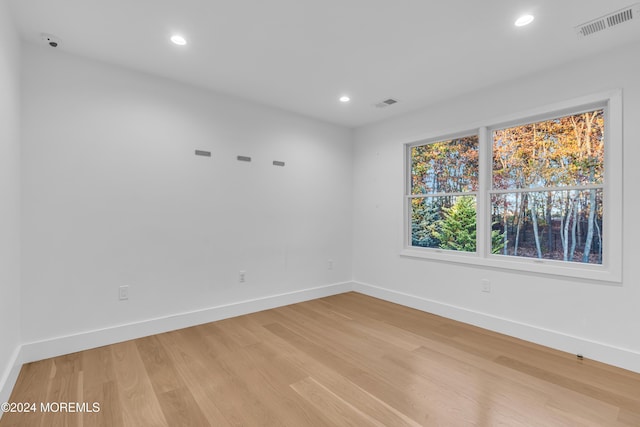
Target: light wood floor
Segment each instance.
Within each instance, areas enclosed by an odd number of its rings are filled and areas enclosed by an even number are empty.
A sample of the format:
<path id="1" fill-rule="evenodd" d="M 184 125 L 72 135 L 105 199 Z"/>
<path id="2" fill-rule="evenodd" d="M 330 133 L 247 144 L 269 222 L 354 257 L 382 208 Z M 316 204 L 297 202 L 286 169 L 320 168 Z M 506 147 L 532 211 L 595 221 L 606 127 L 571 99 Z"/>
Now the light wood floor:
<path id="1" fill-rule="evenodd" d="M 348 293 L 27 364 L 23 367 L 12 396 L 12 402 L 99 402 L 99 413 L 5 413 L 0 426 L 236 426 L 472 426 L 640 426 L 640 375 L 557 351 L 355 293 Z"/>

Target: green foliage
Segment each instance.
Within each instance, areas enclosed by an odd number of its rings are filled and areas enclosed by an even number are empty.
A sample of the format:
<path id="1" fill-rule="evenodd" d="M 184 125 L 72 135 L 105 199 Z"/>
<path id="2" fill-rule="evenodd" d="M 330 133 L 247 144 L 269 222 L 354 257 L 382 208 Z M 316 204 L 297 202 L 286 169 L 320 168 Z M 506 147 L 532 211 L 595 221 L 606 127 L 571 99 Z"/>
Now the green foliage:
<path id="1" fill-rule="evenodd" d="M 476 206 L 475 199 L 469 196 L 465 196 L 457 199 L 454 205 L 449 208 L 444 208 L 444 217 L 441 223 L 441 230 L 436 232 L 435 235 L 440 241 L 440 248 L 468 252 L 475 252 L 476 248 Z"/>
<path id="2" fill-rule="evenodd" d="M 492 246 L 492 254 L 500 254 L 500 253 L 508 242 L 504 240 L 504 233 L 499 230 L 492 229 L 491 234 Z M 494 225 L 498 223 L 494 223 Z"/>
<path id="3" fill-rule="evenodd" d="M 435 235 L 441 222 L 440 209 L 434 202 L 428 203 L 424 200 L 420 200 L 414 199 L 412 222 L 412 246 L 435 248 L 440 247 L 440 241 Z"/>
<path id="4" fill-rule="evenodd" d="M 451 207 L 443 206 L 444 198 L 424 199 L 414 199 L 413 204 L 412 227 L 412 246 L 435 248 L 468 252 L 476 252 L 476 205 L 475 198 L 471 196 L 458 197 Z M 493 229 L 491 233 L 492 243 L 492 253 L 498 253 L 503 249 L 505 244 L 503 231 Z"/>

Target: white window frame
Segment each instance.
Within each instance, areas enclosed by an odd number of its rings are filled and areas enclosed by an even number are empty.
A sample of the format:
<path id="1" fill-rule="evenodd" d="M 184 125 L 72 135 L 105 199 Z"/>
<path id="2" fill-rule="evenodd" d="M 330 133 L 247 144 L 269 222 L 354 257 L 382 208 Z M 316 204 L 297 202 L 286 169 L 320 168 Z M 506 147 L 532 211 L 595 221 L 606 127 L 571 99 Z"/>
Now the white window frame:
<path id="1" fill-rule="evenodd" d="M 623 139 L 622 90 L 611 90 L 545 106 L 532 110 L 465 127 L 463 131 L 442 132 L 403 144 L 404 156 L 403 245 L 399 255 L 414 258 L 420 258 L 526 272 L 604 282 L 621 283 L 622 275 Z M 500 129 L 579 113 L 595 109 L 604 109 L 605 125 L 604 135 L 605 141 L 603 197 L 603 263 L 598 265 L 582 263 L 491 254 L 490 200 L 492 177 L 492 130 Z M 475 134 L 479 136 L 479 179 L 477 195 L 476 253 L 417 247 L 411 245 L 411 213 L 410 200 L 415 196 L 411 194 L 411 147 Z"/>
<path id="2" fill-rule="evenodd" d="M 411 199 L 418 198 L 440 197 L 447 196 L 458 197 L 468 195 L 474 196 L 476 200 L 476 243 L 480 240 L 478 237 L 481 230 L 478 214 L 481 195 L 480 183 L 481 165 L 482 160 L 479 156 L 479 166 L 478 189 L 474 191 L 462 192 L 440 193 L 412 194 L 412 186 L 411 173 L 412 167 L 411 148 L 426 145 L 433 143 L 442 142 L 473 136 L 478 136 L 478 129 L 473 129 L 436 138 L 432 138 L 414 143 L 406 145 L 405 162 L 405 221 L 408 221 L 408 228 L 409 234 L 406 238 L 405 243 L 405 248 L 414 248 L 420 250 L 425 250 L 429 253 L 435 253 L 445 258 L 450 254 L 455 254 L 456 257 L 477 257 L 480 249 L 477 243 L 475 252 L 458 251 L 436 248 L 425 248 L 415 247 L 411 245 Z M 480 153 L 481 145 L 480 140 L 478 142 L 478 153 Z"/>

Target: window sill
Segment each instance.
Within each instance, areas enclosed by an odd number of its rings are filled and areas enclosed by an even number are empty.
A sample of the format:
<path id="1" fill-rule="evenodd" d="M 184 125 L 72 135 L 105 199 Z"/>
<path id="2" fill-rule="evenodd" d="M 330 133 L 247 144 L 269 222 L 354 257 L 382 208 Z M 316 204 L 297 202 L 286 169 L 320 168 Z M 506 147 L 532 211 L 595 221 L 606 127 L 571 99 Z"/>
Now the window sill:
<path id="1" fill-rule="evenodd" d="M 409 258 L 429 259 L 431 260 L 465 265 L 485 267 L 497 269 L 539 274 L 576 279 L 585 279 L 590 281 L 603 282 L 620 285 L 622 281 L 621 272 L 611 270 L 602 265 L 593 265 L 578 263 L 570 263 L 545 259 L 535 259 L 496 255 L 491 255 L 484 258 L 475 253 L 460 253 L 446 250 L 415 248 L 403 248 L 399 255 Z"/>

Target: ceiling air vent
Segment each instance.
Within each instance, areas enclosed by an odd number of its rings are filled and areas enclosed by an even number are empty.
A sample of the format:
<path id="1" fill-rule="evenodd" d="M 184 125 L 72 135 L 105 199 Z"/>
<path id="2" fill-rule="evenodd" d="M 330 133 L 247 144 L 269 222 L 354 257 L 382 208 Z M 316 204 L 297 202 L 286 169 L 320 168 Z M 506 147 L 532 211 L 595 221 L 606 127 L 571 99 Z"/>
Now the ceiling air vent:
<path id="1" fill-rule="evenodd" d="M 380 108 L 384 108 L 394 104 L 398 102 L 397 100 L 389 98 L 390 99 L 387 99 L 375 104 L 375 107 Z"/>
<path id="2" fill-rule="evenodd" d="M 583 37 L 602 31 L 631 20 L 639 20 L 640 16 L 640 3 L 636 3 L 636 4 L 593 20 L 577 26 L 575 28 L 578 36 Z"/>

